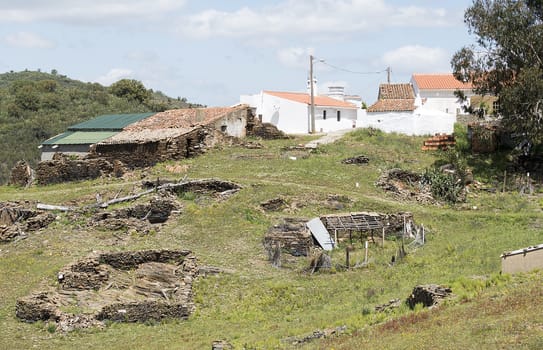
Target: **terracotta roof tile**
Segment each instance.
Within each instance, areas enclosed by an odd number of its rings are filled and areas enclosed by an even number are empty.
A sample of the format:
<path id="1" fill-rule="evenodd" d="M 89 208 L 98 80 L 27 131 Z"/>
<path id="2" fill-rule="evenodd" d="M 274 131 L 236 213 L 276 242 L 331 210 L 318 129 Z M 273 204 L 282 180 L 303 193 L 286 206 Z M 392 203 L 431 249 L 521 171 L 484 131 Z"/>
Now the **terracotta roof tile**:
<path id="1" fill-rule="evenodd" d="M 415 96 L 413 88 L 411 84 L 407 83 L 408 84 L 380 84 L 379 91 L 378 101 L 372 105 L 366 110 L 369 112 L 390 112 L 411 111 L 415 111 Z"/>
<path id="2" fill-rule="evenodd" d="M 172 128 L 181 129 L 187 129 L 192 128 L 197 125 L 207 125 L 219 119 L 228 113 L 241 108 L 248 108 L 244 105 L 240 105 L 233 107 L 194 108 L 186 109 L 177 109 L 160 112 L 136 123 L 130 125 L 123 130 L 128 131 L 134 131 L 160 129 L 168 129 Z"/>
<path id="3" fill-rule="evenodd" d="M 378 99 L 414 99 L 415 97 L 414 91 L 412 85 L 408 83 L 404 83 L 400 84 L 380 84 L 379 89 L 379 94 Z"/>
<path id="4" fill-rule="evenodd" d="M 157 113 L 145 119 L 126 127 L 118 134 L 102 142 L 103 143 L 118 143 L 150 141 L 154 141 L 172 137 L 177 137 L 189 132 L 199 126 L 208 125 L 221 118 L 226 114 L 235 111 L 239 109 L 248 108 L 246 104 L 233 107 L 196 108 L 186 109 L 175 109 Z"/>
<path id="5" fill-rule="evenodd" d="M 383 99 L 379 100 L 375 103 L 369 107 L 368 106 L 367 112 L 391 112 L 410 111 L 414 111 L 416 108 L 414 104 L 416 99 Z"/>
<path id="6" fill-rule="evenodd" d="M 318 95 L 314 95 L 314 102 L 316 106 L 338 107 L 356 109 L 356 105 L 351 103 L 339 100 L 326 96 Z M 307 93 L 291 92 L 265 91 L 264 93 L 274 96 L 309 105 L 310 103 L 310 94 Z"/>
<path id="7" fill-rule="evenodd" d="M 464 83 L 458 80 L 454 77 L 452 73 L 446 73 L 444 74 L 413 74 L 412 79 L 415 82 L 419 89 L 424 90 L 426 89 L 431 90 L 447 90 L 468 89 L 472 89 L 472 83 Z"/>

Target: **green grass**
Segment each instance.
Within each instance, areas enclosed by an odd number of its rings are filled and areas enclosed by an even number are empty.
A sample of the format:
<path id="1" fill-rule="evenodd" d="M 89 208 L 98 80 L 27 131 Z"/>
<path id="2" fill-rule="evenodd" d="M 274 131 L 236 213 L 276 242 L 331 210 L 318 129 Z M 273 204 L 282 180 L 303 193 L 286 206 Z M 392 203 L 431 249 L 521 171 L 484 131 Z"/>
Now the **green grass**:
<path id="1" fill-rule="evenodd" d="M 518 297 L 538 296 L 533 287 L 542 275 L 531 275 L 523 279 L 500 276 L 500 254 L 504 251 L 540 243 L 543 239 L 540 220 L 541 210 L 538 198 L 509 193 L 495 195 L 484 192 L 470 193 L 467 204 L 455 207 L 423 205 L 417 203 L 396 201 L 373 184 L 382 171 L 395 167 L 421 172 L 435 163 L 439 154 L 420 151 L 423 139 L 359 130 L 305 158 L 289 159 L 285 147 L 307 142 L 308 138 L 264 142 L 264 149 L 252 150 L 236 147 L 213 150 L 198 158 L 161 164 L 144 172 L 148 178 L 218 178 L 236 182 L 244 186 L 239 193 L 225 201 L 201 200 L 192 192 L 180 197 L 184 207 L 181 214 L 155 234 L 145 236 L 116 233 L 120 240 L 107 231 L 96 231 L 84 225 L 85 216 L 74 217 L 59 212 L 60 219 L 45 230 L 30 234 L 27 239 L 0 246 L 0 325 L 5 336 L 0 337 L 0 348 L 19 349 L 68 349 L 80 347 L 96 349 L 207 349 L 214 340 L 226 339 L 238 348 L 287 348 L 284 338 L 309 334 L 315 330 L 347 325 L 349 334 L 332 340 L 310 343 L 307 348 L 419 348 L 423 338 L 435 348 L 451 348 L 460 333 L 462 348 L 491 347 L 500 330 L 513 329 L 517 335 L 515 346 L 537 348 L 537 336 L 541 336 L 541 317 L 534 311 L 527 312 L 529 328 L 521 329 L 517 313 L 526 310 L 521 301 L 510 322 L 501 320 L 506 312 L 480 316 L 480 320 L 498 328 L 475 326 L 478 313 L 485 304 Z M 45 286 L 54 286 L 56 273 L 61 267 L 96 250 L 117 251 L 160 247 L 190 249 L 197 255 L 199 264 L 219 266 L 232 272 L 196 280 L 194 294 L 196 312 L 186 321 L 173 320 L 155 324 L 110 324 L 103 330 L 93 329 L 62 334 L 45 323 L 29 324 L 19 322 L 14 315 L 15 300 Z M 410 251 L 406 258 L 392 267 L 389 263 L 400 243 L 394 240 L 370 246 L 369 267 L 347 270 L 338 267 L 329 272 L 307 275 L 308 259 L 301 258 L 276 270 L 267 261 L 261 240 L 268 228 L 286 216 L 309 217 L 335 212 L 324 204 L 330 194 L 349 197 L 342 211 L 412 212 L 417 223 L 423 223 L 427 233 L 427 245 Z M 132 193 L 143 173 L 139 171 L 123 180 L 107 179 L 24 189 L 1 187 L 0 200 L 31 200 L 54 204 L 92 204 L 97 191 L 106 199 Z M 375 314 L 373 307 L 395 298 L 405 299 L 415 285 L 424 283 L 448 284 L 459 297 L 438 310 L 413 312 L 404 307 L 391 314 Z M 263 212 L 259 203 L 279 196 L 291 204 L 289 212 Z M 343 158 L 364 154 L 371 162 L 361 166 L 340 164 Z M 356 240 L 351 262 L 363 260 L 362 243 Z M 332 253 L 333 264 L 344 264 L 344 246 Z M 176 165 L 183 165 L 183 173 L 171 173 L 167 170 Z M 424 325 L 424 331 L 408 324 Z M 479 178 L 478 168 L 474 168 L 475 179 Z M 383 347 L 381 337 L 390 342 Z M 438 322 L 431 322 L 435 317 L 444 318 Z M 476 328 L 468 332 L 468 324 Z"/>

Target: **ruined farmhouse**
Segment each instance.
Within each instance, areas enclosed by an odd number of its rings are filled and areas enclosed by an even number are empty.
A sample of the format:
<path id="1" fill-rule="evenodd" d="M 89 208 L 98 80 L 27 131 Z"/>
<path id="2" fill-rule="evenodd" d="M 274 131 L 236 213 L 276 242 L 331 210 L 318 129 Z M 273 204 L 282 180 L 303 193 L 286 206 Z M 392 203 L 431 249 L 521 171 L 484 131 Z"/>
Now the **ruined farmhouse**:
<path id="1" fill-rule="evenodd" d="M 44 184 L 89 179 L 111 174 L 121 176 L 125 170 L 150 166 L 166 160 L 178 160 L 195 156 L 220 143 L 231 144 L 248 135 L 265 136 L 269 134 L 274 137 L 280 134 L 276 128 L 270 131 L 270 126 L 257 121 L 248 105 L 237 105 L 232 107 L 225 107 L 178 109 L 154 113 L 104 115 L 83 123 L 72 126 L 64 133 L 47 140 L 40 146 L 42 150 L 42 159 L 36 170 L 36 176 L 39 183 Z"/>

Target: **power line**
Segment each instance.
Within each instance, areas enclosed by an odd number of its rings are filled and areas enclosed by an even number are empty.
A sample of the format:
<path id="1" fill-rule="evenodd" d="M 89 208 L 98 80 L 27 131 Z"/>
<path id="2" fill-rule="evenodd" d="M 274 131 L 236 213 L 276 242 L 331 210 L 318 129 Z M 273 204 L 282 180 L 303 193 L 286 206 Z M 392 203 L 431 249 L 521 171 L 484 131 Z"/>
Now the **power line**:
<path id="1" fill-rule="evenodd" d="M 379 71 L 371 71 L 365 72 L 355 71 L 348 69 L 336 66 L 329 63 L 322 59 L 319 59 L 319 63 L 323 63 L 323 64 L 332 68 L 338 70 L 353 74 L 369 75 L 372 74 L 380 74 L 387 71 L 388 69 L 389 68 Z M 316 59 L 318 58 L 313 58 Z"/>

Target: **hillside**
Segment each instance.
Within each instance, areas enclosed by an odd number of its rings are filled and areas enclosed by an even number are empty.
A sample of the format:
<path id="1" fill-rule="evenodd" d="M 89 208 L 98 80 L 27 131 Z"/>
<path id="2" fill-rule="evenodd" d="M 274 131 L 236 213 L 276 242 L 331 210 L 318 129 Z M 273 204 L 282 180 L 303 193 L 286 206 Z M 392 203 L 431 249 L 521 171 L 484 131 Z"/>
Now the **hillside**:
<path id="1" fill-rule="evenodd" d="M 320 330 L 346 326 L 343 336 L 307 342 L 304 348 L 378 349 L 389 348 L 430 349 L 473 348 L 541 348 L 543 335 L 541 272 L 515 276 L 500 274 L 500 256 L 502 252 L 542 243 L 541 198 L 537 188 L 534 195 L 521 195 L 515 187 L 504 193 L 492 193 L 504 169 L 490 156 L 467 157 L 466 161 L 480 185 L 472 187 L 466 202 L 454 206 L 399 199 L 374 184 L 386 169 L 400 168 L 420 173 L 442 159 L 443 154 L 420 151 L 423 138 L 384 134 L 371 130 L 356 130 L 333 144 L 321 146 L 313 153 L 297 149 L 297 145 L 308 142 L 312 137 L 300 137 L 288 140 L 260 141 L 264 148 L 250 149 L 239 146 L 217 148 L 198 158 L 160 164 L 150 169 L 127 174 L 121 179 L 108 179 L 24 189 L 1 187 L 0 202 L 20 200 L 60 205 L 93 205 L 98 193 L 104 201 L 140 192 L 141 180 L 218 178 L 242 185 L 241 190 L 230 197 L 204 196 L 194 192 L 182 192 L 176 197 L 181 205 L 179 212 L 158 229 L 143 233 L 124 229 L 112 230 L 89 225 L 95 213 L 87 212 L 73 214 L 58 212 L 55 221 L 47 228 L 0 246 L 0 322 L 4 336 L 0 337 L 0 349 L 66 349 L 81 348 L 104 349 L 209 349 L 214 340 L 226 340 L 237 349 L 299 348 L 292 342 Z M 95 251 L 116 252 L 158 248 L 187 249 L 194 253 L 200 266 L 213 266 L 223 269 L 224 273 L 197 277 L 194 287 L 195 312 L 186 320 L 138 323 L 107 323 L 104 329 L 85 329 L 63 334 L 53 323 L 23 323 L 14 316 L 17 299 L 44 288 L 58 288 L 57 273 L 63 267 Z M 392 265 L 391 260 L 403 242 L 393 236 L 370 244 L 368 266 L 359 265 L 364 258 L 363 240 L 354 236 L 351 263 L 359 268 L 345 269 L 345 249 L 351 242 L 345 241 L 331 253 L 333 269 L 308 274 L 310 258 L 285 255 L 281 268 L 271 266 L 262 243 L 267 230 L 287 217 L 306 218 L 329 214 L 359 211 L 388 213 L 411 212 L 417 224 L 425 226 L 426 244 L 422 246 L 409 245 L 410 240 L 405 240 L 407 256 Z M 375 311 L 375 306 L 396 298 L 405 300 L 415 285 L 431 283 L 449 285 L 456 297 L 434 310 L 410 309 L 403 304 L 397 309 L 383 313 Z M 280 197 L 288 204 L 283 208 L 273 211 L 262 210 L 261 203 Z M 363 165 L 343 164 L 342 159 L 364 154 L 369 161 Z M 65 312 L 85 311 L 84 305 L 65 305 Z M 128 208 L 131 204 L 116 204 L 113 209 Z"/>
<path id="2" fill-rule="evenodd" d="M 64 131 L 67 126 L 104 114 L 161 111 L 166 109 L 181 108 L 195 106 L 184 99 L 167 97 L 163 93 L 146 90 L 148 94 L 144 101 L 114 93 L 108 88 L 96 83 L 87 83 L 71 79 L 57 73 L 53 74 L 31 71 L 0 73 L 0 184 L 6 183 L 11 169 L 16 162 L 23 159 L 34 165 L 39 160 L 39 151 L 37 147 L 41 142 Z"/>

